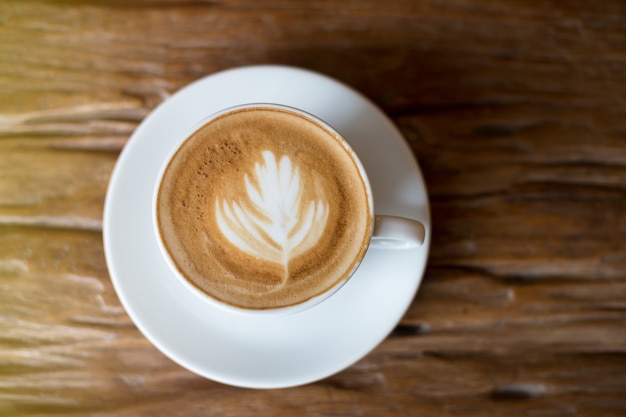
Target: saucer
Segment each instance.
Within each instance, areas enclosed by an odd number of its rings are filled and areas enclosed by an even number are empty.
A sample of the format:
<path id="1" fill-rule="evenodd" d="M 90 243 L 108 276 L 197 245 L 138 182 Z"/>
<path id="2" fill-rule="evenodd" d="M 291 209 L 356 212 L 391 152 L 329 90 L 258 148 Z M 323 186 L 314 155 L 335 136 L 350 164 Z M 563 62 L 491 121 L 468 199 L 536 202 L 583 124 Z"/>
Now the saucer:
<path id="1" fill-rule="evenodd" d="M 336 80 L 307 70 L 280 66 L 253 66 L 228 70 L 205 77 L 179 90 L 148 115 L 135 131 L 121 153 L 111 178 L 105 203 L 103 236 L 106 259 L 112 282 L 122 304 L 137 327 L 161 352 L 182 366 L 206 378 L 230 385 L 251 388 L 284 388 L 317 381 L 345 369 L 366 355 L 386 337 L 401 319 L 416 293 L 425 269 L 430 241 L 430 212 L 424 181 L 412 153 L 401 134 L 383 112 L 362 95 Z M 162 164 L 178 137 L 206 115 L 234 105 L 255 102 L 275 103 L 300 108 L 325 120 L 347 139 L 360 157 L 370 179 L 376 214 L 404 216 L 421 221 L 427 230 L 423 247 L 405 250 L 369 249 L 355 275 L 329 299 L 305 311 L 287 316 L 255 317 L 240 315 L 212 306 L 195 297 L 173 274 L 160 254 L 151 219 L 152 193 Z"/>

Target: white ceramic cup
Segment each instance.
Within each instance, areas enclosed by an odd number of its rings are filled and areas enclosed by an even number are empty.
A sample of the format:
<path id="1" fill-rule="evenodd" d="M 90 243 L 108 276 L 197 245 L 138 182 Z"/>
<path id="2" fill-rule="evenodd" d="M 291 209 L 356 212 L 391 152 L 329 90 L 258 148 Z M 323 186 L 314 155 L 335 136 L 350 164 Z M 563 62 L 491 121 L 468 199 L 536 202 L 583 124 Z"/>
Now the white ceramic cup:
<path id="1" fill-rule="evenodd" d="M 264 103 L 252 103 L 227 108 L 210 115 L 199 121 L 184 135 L 178 140 L 163 164 L 157 179 L 153 195 L 152 214 L 154 232 L 162 255 L 171 271 L 188 290 L 206 302 L 214 306 L 234 313 L 264 316 L 290 314 L 306 310 L 324 301 L 342 287 L 353 276 L 367 251 L 363 251 L 359 259 L 355 259 L 355 267 L 345 279 L 323 293 L 298 304 L 282 307 L 263 309 L 251 309 L 237 307 L 220 301 L 191 284 L 181 273 L 177 268 L 170 254 L 162 241 L 157 219 L 157 198 L 162 178 L 177 150 L 194 132 L 214 119 L 230 112 L 247 108 L 272 108 L 295 113 L 308 119 L 333 134 L 341 145 L 349 152 L 358 168 L 365 187 L 369 204 L 371 221 L 372 226 L 369 231 L 369 242 L 368 251 L 372 249 L 395 250 L 404 250 L 417 248 L 424 243 L 425 231 L 423 224 L 416 220 L 403 217 L 375 214 L 372 191 L 367 174 L 356 153 L 345 138 L 331 126 L 316 116 L 299 109 L 278 104 Z"/>

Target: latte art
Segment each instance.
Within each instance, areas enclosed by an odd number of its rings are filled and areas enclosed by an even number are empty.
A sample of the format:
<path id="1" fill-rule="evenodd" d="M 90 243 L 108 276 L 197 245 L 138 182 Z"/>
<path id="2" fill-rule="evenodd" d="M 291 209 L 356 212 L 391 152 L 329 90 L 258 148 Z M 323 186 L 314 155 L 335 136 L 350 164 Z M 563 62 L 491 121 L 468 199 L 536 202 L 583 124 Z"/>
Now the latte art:
<path id="1" fill-rule="evenodd" d="M 247 309 L 269 309 L 299 304 L 335 288 L 352 274 L 367 249 L 373 221 L 367 185 L 352 152 L 336 134 L 311 119 L 285 109 L 250 107 L 227 112 L 207 122 L 183 142 L 165 168 L 156 196 L 156 219 L 160 240 L 168 257 L 185 280 L 206 295 L 224 303 Z"/>
<path id="2" fill-rule="evenodd" d="M 252 178 L 245 174 L 244 179 L 246 193 L 237 201 L 228 201 L 217 197 L 215 210 L 219 229 L 229 241 L 239 249 L 257 258 L 280 264 L 284 269 L 283 279 L 279 285 L 284 285 L 289 277 L 289 263 L 291 259 L 301 254 L 318 243 L 326 225 L 329 207 L 325 201 L 319 200 L 303 201 L 303 184 L 298 167 L 293 167 L 289 156 L 283 156 L 278 164 L 273 153 L 268 150 L 262 153 L 263 163 L 256 163 Z"/>

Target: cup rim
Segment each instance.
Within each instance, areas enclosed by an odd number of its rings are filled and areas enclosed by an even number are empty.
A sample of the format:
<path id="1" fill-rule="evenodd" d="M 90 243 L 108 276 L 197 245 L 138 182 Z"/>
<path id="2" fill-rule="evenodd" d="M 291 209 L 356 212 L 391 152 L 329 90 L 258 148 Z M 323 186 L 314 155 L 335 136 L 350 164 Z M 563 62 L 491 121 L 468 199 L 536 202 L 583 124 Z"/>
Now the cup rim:
<path id="1" fill-rule="evenodd" d="M 205 302 L 222 310 L 250 316 L 279 316 L 294 314 L 311 308 L 329 298 L 348 282 L 352 278 L 362 262 L 367 252 L 373 236 L 375 224 L 375 214 L 372 188 L 366 171 L 357 153 L 346 139 L 332 126 L 317 116 L 296 107 L 274 103 L 261 102 L 235 105 L 214 112 L 200 119 L 190 128 L 185 131 L 174 143 L 161 164 L 153 189 L 151 207 L 152 228 L 162 257 L 166 262 L 171 273 L 191 292 Z M 157 215 L 157 204 L 160 187 L 165 171 L 181 146 L 197 131 L 212 120 L 232 112 L 254 108 L 269 109 L 277 109 L 298 114 L 319 125 L 331 133 L 350 155 L 357 167 L 366 189 L 369 211 L 369 225 L 365 246 L 360 252 L 351 271 L 340 281 L 322 293 L 292 305 L 264 308 L 249 308 L 233 305 L 223 301 L 200 289 L 190 282 L 178 268 L 162 240 Z"/>

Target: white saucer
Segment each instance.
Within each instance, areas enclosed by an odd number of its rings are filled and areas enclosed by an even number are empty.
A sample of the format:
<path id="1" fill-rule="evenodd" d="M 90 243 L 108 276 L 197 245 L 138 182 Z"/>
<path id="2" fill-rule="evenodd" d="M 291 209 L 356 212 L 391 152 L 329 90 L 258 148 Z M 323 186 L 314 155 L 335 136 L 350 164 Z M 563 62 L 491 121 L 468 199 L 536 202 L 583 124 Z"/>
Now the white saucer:
<path id="1" fill-rule="evenodd" d="M 333 79 L 306 70 L 279 66 L 251 66 L 225 71 L 204 78 L 185 87 L 165 101 L 145 119 L 133 134 L 120 156 L 110 182 L 104 209 L 104 247 L 111 279 L 123 306 L 142 333 L 163 353 L 184 367 L 209 379 L 236 386 L 255 388 L 282 388 L 313 382 L 338 372 L 362 358 L 383 340 L 401 319 L 416 293 L 425 268 L 430 242 L 430 215 L 427 194 L 420 170 L 401 134 L 380 110 L 360 94 Z M 226 107 L 250 102 L 270 102 L 296 107 L 318 116 L 336 128 L 353 146 L 367 170 L 373 190 L 376 213 L 409 217 L 419 220 L 426 226 L 425 244 L 418 249 L 391 251 L 370 249 L 359 269 L 350 281 L 328 300 L 306 311 L 289 316 L 255 317 L 234 314 L 212 307 L 193 296 L 173 275 L 160 255 L 151 221 L 152 193 L 160 167 L 177 138 L 203 117 Z"/>

